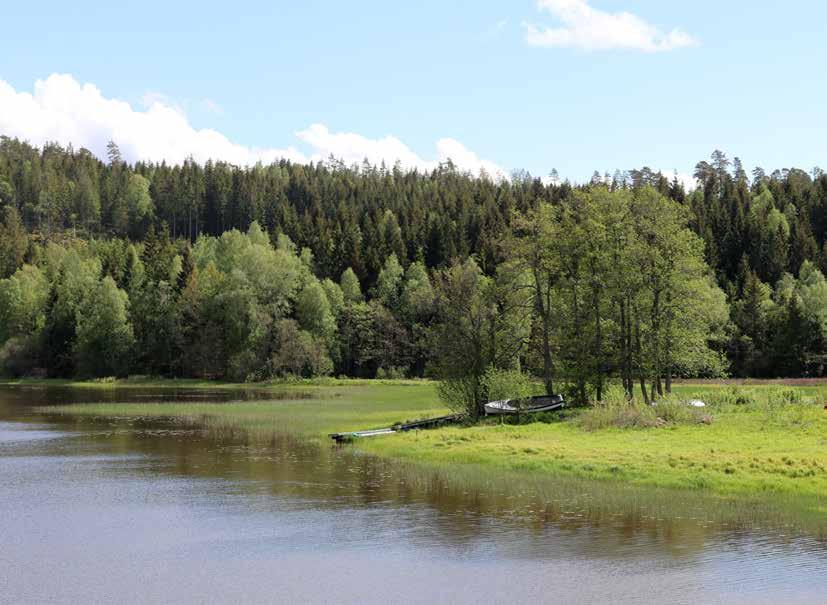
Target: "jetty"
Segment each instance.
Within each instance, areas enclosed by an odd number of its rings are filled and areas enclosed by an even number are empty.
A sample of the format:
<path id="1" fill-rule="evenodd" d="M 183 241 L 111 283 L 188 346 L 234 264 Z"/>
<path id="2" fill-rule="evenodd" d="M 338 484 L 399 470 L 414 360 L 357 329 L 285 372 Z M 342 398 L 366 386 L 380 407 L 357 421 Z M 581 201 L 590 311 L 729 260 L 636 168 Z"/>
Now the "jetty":
<path id="1" fill-rule="evenodd" d="M 339 443 L 349 442 L 357 439 L 373 437 L 415 430 L 434 428 L 458 422 L 464 418 L 464 414 L 453 414 L 434 418 L 419 420 L 407 423 L 401 423 L 385 428 L 351 432 L 337 433 L 329 434 L 330 438 Z"/>

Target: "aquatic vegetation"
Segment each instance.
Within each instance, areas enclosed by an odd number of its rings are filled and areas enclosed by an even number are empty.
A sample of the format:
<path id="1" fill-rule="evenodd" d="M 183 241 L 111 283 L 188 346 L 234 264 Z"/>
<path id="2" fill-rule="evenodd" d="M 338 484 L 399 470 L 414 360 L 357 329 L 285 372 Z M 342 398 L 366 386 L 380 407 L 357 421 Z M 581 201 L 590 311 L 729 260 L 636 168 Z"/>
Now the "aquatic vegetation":
<path id="1" fill-rule="evenodd" d="M 445 477 L 476 477 L 487 481 L 499 479 L 536 490 L 540 484 L 551 495 L 562 480 L 604 485 L 594 490 L 605 494 L 629 487 L 690 493 L 759 515 L 761 510 L 782 510 L 795 517 L 827 519 L 827 414 L 822 406 L 827 387 L 812 387 L 676 385 L 674 399 L 649 410 L 626 411 L 576 410 L 516 419 L 490 419 L 479 424 L 418 431 L 356 441 L 356 449 L 390 460 L 440 472 Z M 244 435 L 251 439 L 272 439 L 275 434 L 294 433 L 327 444 L 326 433 L 384 427 L 409 420 L 442 415 L 447 411 L 439 406 L 434 383 L 423 381 L 396 381 L 376 382 L 332 380 L 326 384 L 268 385 L 272 400 L 225 403 L 119 403 L 85 404 L 45 408 L 47 412 L 72 415 L 79 422 L 106 422 L 114 418 L 165 418 L 225 435 Z M 626 413 L 635 418 L 660 418 L 663 422 L 618 422 Z M 681 402 L 697 398 L 706 402 L 707 408 L 694 409 Z M 704 416 L 713 417 L 711 424 L 702 422 Z M 680 502 L 684 498 L 676 497 L 663 502 Z"/>

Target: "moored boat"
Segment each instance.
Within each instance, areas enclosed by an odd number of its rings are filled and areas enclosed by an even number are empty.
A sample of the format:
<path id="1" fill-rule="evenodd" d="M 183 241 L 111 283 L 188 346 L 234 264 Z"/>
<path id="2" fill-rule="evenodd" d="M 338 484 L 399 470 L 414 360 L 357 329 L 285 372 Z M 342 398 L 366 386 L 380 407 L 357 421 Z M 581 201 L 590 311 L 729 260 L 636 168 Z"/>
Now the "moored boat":
<path id="1" fill-rule="evenodd" d="M 524 399 L 513 399 L 488 402 L 484 407 L 486 415 L 504 415 L 537 413 L 556 410 L 565 407 L 565 401 L 562 395 L 555 395 L 551 396 L 541 396 Z"/>

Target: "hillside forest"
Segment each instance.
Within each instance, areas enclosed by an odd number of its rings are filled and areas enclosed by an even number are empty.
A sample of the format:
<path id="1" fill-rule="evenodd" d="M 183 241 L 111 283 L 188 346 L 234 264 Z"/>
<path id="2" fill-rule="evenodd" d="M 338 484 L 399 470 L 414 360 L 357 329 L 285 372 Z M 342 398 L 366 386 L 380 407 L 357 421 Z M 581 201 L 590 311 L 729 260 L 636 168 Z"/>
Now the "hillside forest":
<path id="1" fill-rule="evenodd" d="M 0 372 L 13 376 L 95 377 L 133 374 L 249 380 L 336 375 L 359 377 L 440 376 L 483 397 L 481 376 L 490 368 L 521 369 L 543 379 L 549 391 L 564 391 L 577 400 L 599 399 L 609 380 L 648 400 L 669 392 L 673 378 L 685 376 L 823 376 L 827 357 L 827 176 L 820 170 L 745 171 L 740 160 L 718 151 L 695 167 L 696 189 L 687 192 L 678 180 L 646 168 L 595 176 L 582 186 L 518 172 L 504 181 L 461 173 L 449 161 L 430 173 L 373 165 L 347 166 L 334 160 L 310 165 L 288 163 L 239 167 L 220 162 L 169 164 L 127 163 L 114 142 L 105 161 L 86 151 L 46 144 L 41 150 L 17 139 L 0 138 Z"/>

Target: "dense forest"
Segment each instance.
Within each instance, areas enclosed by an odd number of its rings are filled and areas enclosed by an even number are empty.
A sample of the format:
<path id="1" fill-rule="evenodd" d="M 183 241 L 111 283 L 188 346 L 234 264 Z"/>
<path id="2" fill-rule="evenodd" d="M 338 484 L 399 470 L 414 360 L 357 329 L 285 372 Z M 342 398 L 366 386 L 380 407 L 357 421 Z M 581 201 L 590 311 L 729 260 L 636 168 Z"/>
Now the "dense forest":
<path id="1" fill-rule="evenodd" d="M 582 186 L 518 173 L 503 182 L 461 173 L 450 162 L 429 173 L 370 165 L 346 166 L 334 160 L 312 165 L 281 163 L 243 168 L 220 162 L 167 164 L 126 163 L 113 142 L 106 162 L 87 151 L 48 145 L 41 149 L 3 136 L 0 149 L 0 371 L 13 375 L 92 376 L 135 374 L 219 377 L 246 381 L 287 375 L 416 376 L 453 373 L 447 358 L 481 376 L 487 367 L 517 364 L 583 398 L 599 394 L 606 378 L 620 378 L 629 392 L 636 385 L 653 398 L 679 375 L 795 376 L 824 374 L 827 349 L 827 177 L 819 169 L 745 172 L 740 161 L 718 151 L 696 166 L 697 189 L 687 192 L 677 179 L 646 169 L 599 175 Z"/>

